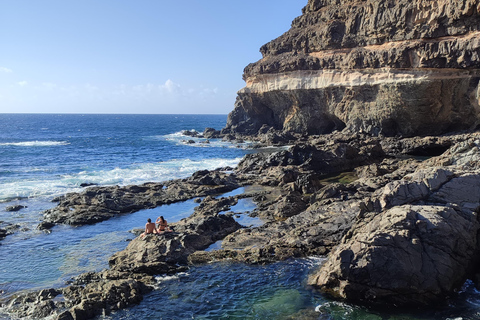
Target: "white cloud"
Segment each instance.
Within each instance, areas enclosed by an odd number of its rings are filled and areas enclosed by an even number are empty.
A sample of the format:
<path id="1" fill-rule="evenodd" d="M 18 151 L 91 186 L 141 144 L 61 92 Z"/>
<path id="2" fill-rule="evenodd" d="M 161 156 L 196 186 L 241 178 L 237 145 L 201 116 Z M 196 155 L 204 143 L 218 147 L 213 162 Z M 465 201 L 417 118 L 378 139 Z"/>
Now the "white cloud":
<path id="1" fill-rule="evenodd" d="M 25 86 L 29 83 L 26 81 L 21 81 L 16 83 L 18 84 L 18 85 L 23 87 L 24 86 Z"/>
<path id="2" fill-rule="evenodd" d="M 172 80 L 168 79 L 165 83 L 165 84 L 159 86 L 160 89 L 168 91 L 170 93 L 180 92 L 181 88 L 179 84 L 174 83 Z"/>
<path id="3" fill-rule="evenodd" d="M 0 72 L 9 73 L 14 72 L 10 69 L 5 67 L 0 67 Z"/>

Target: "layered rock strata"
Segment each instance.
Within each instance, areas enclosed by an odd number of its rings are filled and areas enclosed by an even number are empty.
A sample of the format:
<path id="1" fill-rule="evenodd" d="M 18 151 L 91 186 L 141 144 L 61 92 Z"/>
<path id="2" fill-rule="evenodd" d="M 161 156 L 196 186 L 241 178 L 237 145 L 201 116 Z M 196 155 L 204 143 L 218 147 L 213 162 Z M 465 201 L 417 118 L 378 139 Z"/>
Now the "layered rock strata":
<path id="1" fill-rule="evenodd" d="M 470 128 L 478 123 L 480 87 L 480 4 L 479 0 L 439 1 L 420 0 L 410 1 L 366 1 L 309 0 L 301 16 L 295 19 L 290 30 L 261 48 L 262 59 L 246 67 L 244 72 L 245 88 L 239 90 L 234 110 L 230 114 L 226 130 L 255 135 L 264 124 L 279 130 L 314 134 L 321 134 L 344 129 L 376 135 L 401 135 L 408 136 L 434 134 Z"/>

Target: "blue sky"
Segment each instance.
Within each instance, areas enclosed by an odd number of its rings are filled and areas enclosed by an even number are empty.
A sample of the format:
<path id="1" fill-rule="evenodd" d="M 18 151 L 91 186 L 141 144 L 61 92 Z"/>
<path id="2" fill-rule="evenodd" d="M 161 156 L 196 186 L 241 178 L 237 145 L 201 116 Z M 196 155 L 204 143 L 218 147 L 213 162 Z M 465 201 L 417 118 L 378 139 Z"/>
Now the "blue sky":
<path id="1" fill-rule="evenodd" d="M 233 109 L 236 92 L 244 86 L 242 75 L 244 66 L 260 59 L 259 47 L 290 29 L 291 20 L 300 15 L 308 0 L 245 0 L 241 1 L 199 0 L 170 1 L 158 0 L 84 0 L 80 1 L 52 0 L 0 0 L 0 113 L 184 113 L 226 114 Z"/>

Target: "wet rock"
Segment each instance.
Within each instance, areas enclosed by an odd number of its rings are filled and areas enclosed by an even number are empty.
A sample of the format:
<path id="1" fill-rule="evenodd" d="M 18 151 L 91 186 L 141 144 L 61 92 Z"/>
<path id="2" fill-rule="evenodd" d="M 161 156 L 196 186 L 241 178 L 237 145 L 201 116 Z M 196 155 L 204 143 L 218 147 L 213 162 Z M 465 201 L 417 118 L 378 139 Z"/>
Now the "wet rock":
<path id="1" fill-rule="evenodd" d="M 215 128 L 205 128 L 203 134 L 204 138 L 209 139 L 217 138 L 221 138 L 221 132 L 218 130 L 213 129 Z"/>
<path id="2" fill-rule="evenodd" d="M 71 193 L 57 199 L 58 204 L 55 208 L 44 211 L 44 219 L 38 228 L 47 229 L 57 224 L 81 225 L 92 224 L 106 220 L 118 214 L 129 213 L 162 205 L 198 197 L 230 191 L 239 187 L 234 175 L 213 171 L 202 171 L 187 179 L 181 179 L 160 183 L 147 183 L 140 185 L 121 187 L 117 186 L 109 187 L 91 187 L 80 193 Z"/>
<path id="3" fill-rule="evenodd" d="M 1 240 L 7 236 L 13 234 L 17 231 L 20 230 L 26 231 L 29 229 L 25 228 L 21 229 L 21 226 L 17 224 L 13 224 L 2 221 L 0 221 L 0 240 Z"/>
<path id="4" fill-rule="evenodd" d="M 38 292 L 22 292 L 17 294 L 13 297 L 6 301 L 0 301 L 3 306 L 13 315 L 20 318 L 30 318 L 37 319 L 46 317 L 53 313 L 57 308 L 63 305 L 60 303 L 55 303 L 51 300 L 61 294 L 61 291 L 54 289 L 45 289 Z"/>
<path id="5" fill-rule="evenodd" d="M 181 134 L 188 136 L 194 137 L 198 137 L 200 133 L 195 130 L 185 130 L 181 132 L 183 133 Z"/>
<path id="6" fill-rule="evenodd" d="M 98 185 L 99 184 L 93 183 L 82 183 L 81 182 L 80 187 L 86 187 Z"/>
<path id="7" fill-rule="evenodd" d="M 137 304 L 143 299 L 143 294 L 149 291 L 143 283 L 133 280 L 127 279 L 129 280 L 112 280 L 105 282 L 99 282 L 91 283 L 85 286 L 81 293 L 81 302 L 70 309 L 69 311 L 72 315 L 74 319 L 90 319 L 97 315 L 108 314 L 112 311 L 124 308 L 130 305 Z"/>
<path id="8" fill-rule="evenodd" d="M 38 230 L 48 230 L 54 227 L 56 224 L 52 222 L 42 221 L 37 227 Z"/>
<path id="9" fill-rule="evenodd" d="M 11 206 L 7 206 L 5 209 L 5 211 L 10 212 L 15 212 L 28 207 L 21 205 L 13 205 Z"/>

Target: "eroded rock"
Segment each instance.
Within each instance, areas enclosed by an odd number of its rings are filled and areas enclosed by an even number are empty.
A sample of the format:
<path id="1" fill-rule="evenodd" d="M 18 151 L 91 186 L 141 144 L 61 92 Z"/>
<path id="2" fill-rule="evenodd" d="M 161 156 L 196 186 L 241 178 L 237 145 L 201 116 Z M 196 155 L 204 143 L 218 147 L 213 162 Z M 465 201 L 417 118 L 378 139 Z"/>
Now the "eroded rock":
<path id="1" fill-rule="evenodd" d="M 308 280 L 311 285 L 320 286 L 325 291 L 334 296 L 354 301 L 380 304 L 385 302 L 397 305 L 416 305 L 440 303 L 463 285 L 474 264 L 477 247 L 476 240 L 479 227 L 476 214 L 472 212 L 467 212 L 450 207 L 438 206 L 421 206 L 406 205 L 395 207 L 384 212 L 371 214 L 357 223 L 334 250 L 321 270 Z"/>
<path id="2" fill-rule="evenodd" d="M 238 92 L 234 110 L 229 115 L 226 131 L 234 133 L 261 134 L 267 126 L 282 131 L 313 134 L 324 134 L 342 130 L 387 136 L 436 135 L 470 128 L 478 123 L 480 67 L 480 29 L 479 0 L 444 0 L 433 3 L 427 0 L 405 1 L 369 0 L 363 1 L 309 0 L 300 17 L 294 20 L 289 31 L 261 47 L 262 59 L 247 66 L 244 71 L 245 87 Z"/>

